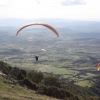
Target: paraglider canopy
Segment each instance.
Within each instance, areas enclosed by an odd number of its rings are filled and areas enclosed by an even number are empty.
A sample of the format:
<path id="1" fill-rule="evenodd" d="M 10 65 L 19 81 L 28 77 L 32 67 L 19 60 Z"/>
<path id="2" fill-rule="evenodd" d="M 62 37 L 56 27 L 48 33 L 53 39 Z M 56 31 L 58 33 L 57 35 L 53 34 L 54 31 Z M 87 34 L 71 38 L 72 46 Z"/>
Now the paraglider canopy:
<path id="1" fill-rule="evenodd" d="M 17 36 L 20 31 L 25 28 L 29 26 L 36 25 L 41 25 L 46 27 L 53 31 L 56 35 L 58 38 L 59 36 L 59 35 L 57 31 L 55 30 L 57 29 L 55 29 L 51 26 L 45 23 L 39 22 L 35 22 L 37 23 L 28 24 L 22 27 L 17 31 L 16 36 Z"/>
<path id="2" fill-rule="evenodd" d="M 100 63 L 96 66 L 96 70 L 99 71 L 100 69 Z"/>
<path id="3" fill-rule="evenodd" d="M 47 51 L 45 49 L 41 49 L 43 51 Z"/>

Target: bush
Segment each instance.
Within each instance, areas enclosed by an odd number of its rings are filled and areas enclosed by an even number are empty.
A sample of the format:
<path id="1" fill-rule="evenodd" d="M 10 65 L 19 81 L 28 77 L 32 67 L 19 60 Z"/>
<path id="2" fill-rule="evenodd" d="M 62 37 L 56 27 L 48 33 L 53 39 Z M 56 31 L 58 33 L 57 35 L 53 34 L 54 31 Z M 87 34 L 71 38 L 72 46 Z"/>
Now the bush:
<path id="1" fill-rule="evenodd" d="M 44 78 L 43 73 L 34 71 L 33 69 L 32 71 L 30 71 L 27 75 L 28 78 L 33 82 L 37 83 L 42 82 L 40 81 Z"/>
<path id="2" fill-rule="evenodd" d="M 11 71 L 10 70 L 10 74 L 12 77 L 13 78 L 17 80 L 21 80 L 25 78 L 25 77 L 20 70 L 21 69 L 16 68 L 18 67 L 13 67 Z"/>
<path id="3" fill-rule="evenodd" d="M 8 64 L 1 61 L 0 62 L 0 69 L 4 74 L 9 75 L 13 78 L 17 80 L 21 80 L 25 78 L 26 76 L 26 71 L 24 70 L 20 70 L 20 69 L 16 67 L 12 67 Z"/>
<path id="4" fill-rule="evenodd" d="M 54 97 L 61 99 L 68 100 L 79 100 L 79 98 L 78 97 L 71 94 L 69 94 L 71 93 L 66 90 L 61 88 L 54 87 L 56 86 L 50 86 L 42 85 L 38 88 L 37 93 L 43 94 Z M 65 99 L 66 98 L 68 99 Z"/>
<path id="5" fill-rule="evenodd" d="M 38 85 L 30 80 L 31 79 L 25 78 L 22 82 L 22 83 L 31 89 L 36 90 L 38 89 Z"/>
<path id="6" fill-rule="evenodd" d="M 60 88 L 62 87 L 62 82 L 58 79 L 60 78 L 56 78 L 58 77 L 51 75 L 47 75 L 49 76 L 45 76 L 43 80 L 42 79 L 41 84 L 43 84 L 49 86 L 54 86 Z"/>

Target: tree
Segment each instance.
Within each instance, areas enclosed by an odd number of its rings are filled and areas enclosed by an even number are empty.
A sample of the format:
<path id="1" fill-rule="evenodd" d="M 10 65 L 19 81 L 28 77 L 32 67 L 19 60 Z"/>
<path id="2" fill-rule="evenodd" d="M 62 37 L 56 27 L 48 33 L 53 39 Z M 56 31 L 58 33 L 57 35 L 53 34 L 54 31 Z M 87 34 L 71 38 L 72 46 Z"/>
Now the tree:
<path id="1" fill-rule="evenodd" d="M 28 78 L 32 81 L 36 83 L 42 82 L 40 81 L 44 78 L 43 73 L 34 71 L 33 69 L 32 71 L 30 71 L 27 75 Z"/>
<path id="2" fill-rule="evenodd" d="M 56 78 L 58 77 L 51 75 L 47 75 L 49 76 L 45 76 L 43 80 L 42 79 L 41 83 L 48 86 L 55 86 L 59 88 L 62 87 L 62 82 L 58 79 L 60 78 Z"/>

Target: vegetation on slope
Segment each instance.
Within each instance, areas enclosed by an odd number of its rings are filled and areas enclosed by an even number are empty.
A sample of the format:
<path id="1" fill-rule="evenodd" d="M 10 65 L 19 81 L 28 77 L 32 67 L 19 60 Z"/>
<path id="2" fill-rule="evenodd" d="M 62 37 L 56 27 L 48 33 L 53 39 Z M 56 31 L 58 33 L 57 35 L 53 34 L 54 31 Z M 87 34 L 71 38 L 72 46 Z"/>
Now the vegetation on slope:
<path id="1" fill-rule="evenodd" d="M 13 67 L 10 65 L 1 61 L 0 64 L 0 70 L 5 74 L 2 74 L 3 77 L 7 77 L 5 78 L 13 81 L 10 81 L 15 85 L 14 88 L 18 89 L 17 86 L 18 84 L 22 86 L 23 89 L 27 87 L 27 89 L 35 90 L 36 92 L 34 93 L 39 94 L 40 94 L 58 98 L 58 99 L 75 100 L 98 100 L 97 96 L 98 94 L 97 95 L 87 87 L 88 88 L 84 88 L 74 84 L 70 83 L 64 83 L 55 76 L 53 75 L 44 76 L 43 73 L 34 71 L 30 71 L 30 72 L 14 67 Z M 12 87 L 11 89 L 8 90 L 12 91 Z M 9 83 L 8 80 L 7 83 Z"/>

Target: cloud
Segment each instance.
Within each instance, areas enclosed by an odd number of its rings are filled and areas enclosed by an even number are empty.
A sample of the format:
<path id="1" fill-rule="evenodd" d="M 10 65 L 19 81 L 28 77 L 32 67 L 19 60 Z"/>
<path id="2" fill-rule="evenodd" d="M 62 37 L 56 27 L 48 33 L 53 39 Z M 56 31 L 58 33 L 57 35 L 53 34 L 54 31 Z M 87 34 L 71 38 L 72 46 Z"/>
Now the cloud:
<path id="1" fill-rule="evenodd" d="M 40 0 L 36 0 L 37 4 L 41 4 Z"/>
<path id="2" fill-rule="evenodd" d="M 85 1 L 83 0 L 64 0 L 66 1 L 62 1 L 61 4 L 62 5 L 64 6 L 75 5 L 85 4 Z"/>
<path id="3" fill-rule="evenodd" d="M 0 4 L 0 7 L 6 7 L 6 5 L 4 4 Z"/>
<path id="4" fill-rule="evenodd" d="M 14 0 L 16 1 L 12 0 L 0 0 L 0 18 L 17 18 L 30 19 L 47 18 L 54 18 L 75 19 L 93 19 L 95 20 L 100 19 L 100 0 Z M 72 5 L 77 5 L 75 6 Z"/>

